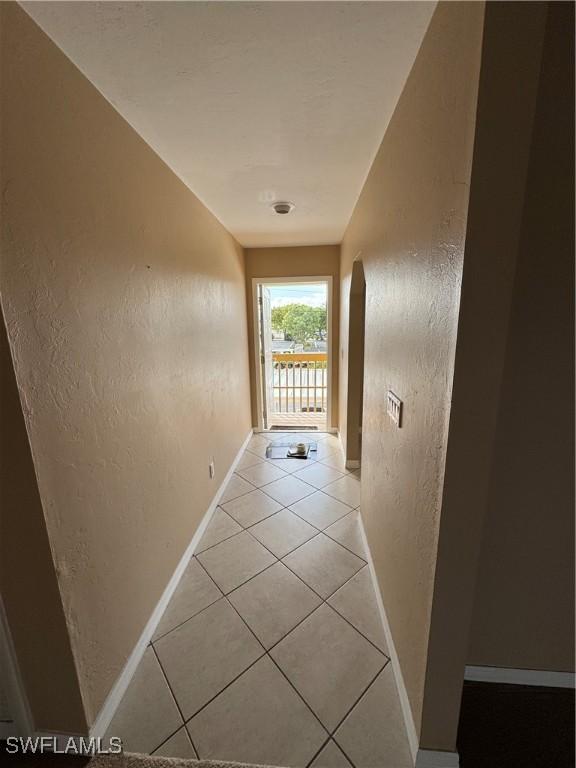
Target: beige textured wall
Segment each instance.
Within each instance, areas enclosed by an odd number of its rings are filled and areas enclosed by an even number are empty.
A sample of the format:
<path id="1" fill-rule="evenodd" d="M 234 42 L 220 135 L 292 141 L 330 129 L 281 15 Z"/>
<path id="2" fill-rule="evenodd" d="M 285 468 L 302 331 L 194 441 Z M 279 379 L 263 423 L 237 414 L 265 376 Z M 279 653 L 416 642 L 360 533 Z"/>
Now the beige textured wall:
<path id="1" fill-rule="evenodd" d="M 566 671 L 574 670 L 574 398 L 574 184 L 574 82 L 573 55 L 574 5 L 554 2 L 549 8 L 527 180 L 521 234 L 503 376 L 487 514 L 477 583 L 468 664 Z M 542 398 L 550 398 L 551 411 L 546 408 Z"/>
<path id="2" fill-rule="evenodd" d="M 484 4 L 455 2 L 439 4 L 352 217 L 342 245 L 341 276 L 341 306 L 340 426 L 346 437 L 347 350 L 350 279 L 353 259 L 362 258 L 366 279 L 365 379 L 362 453 L 362 514 L 417 729 L 420 727 L 446 443 L 470 177 Z M 390 388 L 404 401 L 404 424 L 400 430 L 387 418 L 385 396 Z"/>
<path id="3" fill-rule="evenodd" d="M 2 257 L 2 303 L 50 542 L 88 722 L 92 722 L 140 634 L 250 426 L 249 389 L 243 253 L 236 242 L 18 6 L 2 2 Z M 216 480 L 208 481 L 209 457 L 216 461 Z M 47 663 L 54 663 L 43 643 L 36 650 Z"/>
<path id="4" fill-rule="evenodd" d="M 318 246 L 265 248 L 245 249 L 246 271 L 247 316 L 250 330 L 248 342 L 249 346 L 252 413 L 252 422 L 255 427 L 258 423 L 257 410 L 253 327 L 252 278 L 288 277 L 305 277 L 332 276 L 333 280 L 332 309 L 332 394 L 331 398 L 333 427 L 338 427 L 339 349 L 340 275 L 340 245 L 335 245 Z"/>
<path id="5" fill-rule="evenodd" d="M 534 120 L 546 10 L 545 3 L 486 3 L 479 91 L 455 363 L 431 621 L 420 743 L 427 748 L 449 750 L 455 749 L 464 671 L 468 658 L 469 636 L 483 527 L 488 500 L 516 263 L 521 247 L 524 198 Z"/>

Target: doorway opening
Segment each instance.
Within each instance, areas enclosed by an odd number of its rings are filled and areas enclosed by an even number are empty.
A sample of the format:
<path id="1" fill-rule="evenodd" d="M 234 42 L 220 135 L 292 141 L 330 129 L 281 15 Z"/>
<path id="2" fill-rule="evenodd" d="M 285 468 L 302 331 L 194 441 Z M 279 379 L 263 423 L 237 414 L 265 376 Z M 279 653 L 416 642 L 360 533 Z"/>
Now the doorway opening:
<path id="1" fill-rule="evenodd" d="M 331 317 L 332 277 L 314 277 L 253 279 L 254 327 L 258 408 L 258 428 L 262 430 L 301 430 L 327 431 L 331 425 Z"/>
<path id="2" fill-rule="evenodd" d="M 362 446 L 363 396 L 364 390 L 364 366 L 366 284 L 363 263 L 358 260 L 353 263 L 349 302 L 348 376 L 347 415 L 346 442 L 346 466 L 350 468 L 360 467 Z"/>

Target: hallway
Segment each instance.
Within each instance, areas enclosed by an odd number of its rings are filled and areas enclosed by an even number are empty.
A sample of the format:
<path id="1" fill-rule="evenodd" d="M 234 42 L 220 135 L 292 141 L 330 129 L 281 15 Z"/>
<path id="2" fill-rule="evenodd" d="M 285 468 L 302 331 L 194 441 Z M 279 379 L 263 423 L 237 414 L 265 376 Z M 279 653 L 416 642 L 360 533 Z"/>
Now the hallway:
<path id="1" fill-rule="evenodd" d="M 493 717 L 503 686 L 574 690 L 574 429 L 574 250 L 574 3 L 400 2 L 27 2 L 0 2 L 0 178 L 0 378 L 0 654 L 6 659 L 0 739 L 68 736 L 77 751 L 119 750 L 290 768 L 465 768 L 499 743 L 506 718 Z M 309 459 L 287 458 L 285 444 L 300 441 L 319 443 Z M 537 768 L 543 742 L 525 749 L 519 734 L 522 767 Z M 574 733 L 547 727 L 562 754 Z M 283 453 L 269 452 L 267 441 L 283 441 Z M 555 765 L 547 750 L 542 768 Z"/>
<path id="2" fill-rule="evenodd" d="M 337 437 L 323 433 L 301 437 L 318 439 L 316 457 L 305 460 L 265 459 L 268 438 L 255 434 L 243 453 L 214 513 L 107 732 L 122 737 L 126 750 L 167 756 L 224 759 L 268 765 L 323 768 L 403 768 L 412 764 L 360 526 L 360 488 L 358 472 L 346 471 Z M 288 436 L 271 435 L 277 444 Z"/>

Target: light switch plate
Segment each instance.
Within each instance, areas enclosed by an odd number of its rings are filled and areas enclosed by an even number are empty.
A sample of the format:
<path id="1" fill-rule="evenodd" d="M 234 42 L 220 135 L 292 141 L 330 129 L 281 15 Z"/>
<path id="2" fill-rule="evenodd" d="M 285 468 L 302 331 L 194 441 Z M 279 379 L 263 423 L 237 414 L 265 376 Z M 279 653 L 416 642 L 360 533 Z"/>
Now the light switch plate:
<path id="1" fill-rule="evenodd" d="M 402 425 L 402 402 L 392 391 L 388 390 L 387 395 L 387 412 L 392 421 L 400 428 Z"/>

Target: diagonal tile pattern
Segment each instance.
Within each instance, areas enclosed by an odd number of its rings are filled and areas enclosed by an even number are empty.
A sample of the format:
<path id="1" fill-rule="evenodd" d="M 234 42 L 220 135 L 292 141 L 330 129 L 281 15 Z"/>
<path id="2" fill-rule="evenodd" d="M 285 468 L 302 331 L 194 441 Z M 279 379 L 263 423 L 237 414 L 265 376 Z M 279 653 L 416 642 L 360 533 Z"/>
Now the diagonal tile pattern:
<path id="1" fill-rule="evenodd" d="M 242 530 L 241 526 L 226 513 L 221 507 L 217 507 L 196 549 L 196 554 L 217 544 Z"/>
<path id="2" fill-rule="evenodd" d="M 271 465 L 279 468 L 288 474 L 292 474 L 314 464 L 315 460 L 312 456 L 305 459 L 287 458 L 276 459 L 272 458 L 266 459 Z"/>
<path id="3" fill-rule="evenodd" d="M 263 462 L 239 471 L 238 474 L 255 486 L 260 487 L 286 476 L 286 473 L 281 469 L 264 460 Z"/>
<path id="4" fill-rule="evenodd" d="M 331 483 L 324 488 L 325 493 L 354 508 L 360 506 L 360 477 L 355 473 L 350 473 Z"/>
<path id="5" fill-rule="evenodd" d="M 329 598 L 328 603 L 344 618 L 348 621 L 362 634 L 384 653 L 388 655 L 388 650 L 383 627 L 380 617 L 375 593 L 368 566 L 365 567 L 357 573 Z"/>
<path id="6" fill-rule="evenodd" d="M 381 766 L 394 766 L 394 768 L 412 768 L 413 763 L 405 730 L 401 727 L 382 727 L 386 723 L 401 723 L 401 707 L 394 681 L 392 665 L 388 664 L 382 671 L 363 697 L 351 711 L 334 735 L 336 742 L 356 765 L 365 768 L 381 768 Z"/>
<path id="7" fill-rule="evenodd" d="M 226 599 L 222 599 L 201 613 L 154 643 L 159 660 L 184 718 L 189 718 L 194 714 L 263 654 L 263 648 Z"/>
<path id="8" fill-rule="evenodd" d="M 250 492 L 223 505 L 224 510 L 238 523 L 243 527 L 247 527 L 256 523 L 281 509 L 282 505 L 258 489 L 255 489 Z"/>
<path id="9" fill-rule="evenodd" d="M 296 478 L 293 474 L 264 486 L 263 491 L 284 506 L 288 506 L 313 493 L 315 489 L 313 486 Z"/>
<path id="10" fill-rule="evenodd" d="M 173 696 L 168 686 L 153 649 L 149 647 L 146 651 L 117 710 L 107 731 L 107 736 L 121 736 L 125 751 L 149 753 L 179 728 L 183 723 Z"/>
<path id="11" fill-rule="evenodd" d="M 196 759 L 197 755 L 193 747 L 185 726 L 184 726 L 174 734 L 151 754 L 160 756 L 184 759 Z"/>
<path id="12" fill-rule="evenodd" d="M 276 561 L 275 557 L 253 537 L 246 530 L 198 555 L 198 560 L 225 595 Z"/>
<path id="13" fill-rule="evenodd" d="M 229 600 L 266 648 L 270 648 L 313 611 L 322 601 L 310 588 L 281 563 L 278 562 L 230 594 Z"/>
<path id="14" fill-rule="evenodd" d="M 326 738 L 327 733 L 290 684 L 270 659 L 266 656 L 257 663 L 207 707 L 188 723 L 188 729 L 203 758 L 282 766 L 305 766 Z"/>
<path id="15" fill-rule="evenodd" d="M 321 533 L 284 558 L 283 562 L 323 598 L 327 598 L 340 587 L 352 576 L 364 566 L 365 562 L 323 534 Z"/>
<path id="16" fill-rule="evenodd" d="M 315 493 L 291 505 L 291 510 L 315 527 L 322 530 L 352 511 L 350 506 L 341 502 L 325 493 L 317 490 Z"/>
<path id="17" fill-rule="evenodd" d="M 250 528 L 250 533 L 278 558 L 282 558 L 296 548 L 316 535 L 318 531 L 288 509 L 284 509 Z"/>
<path id="18" fill-rule="evenodd" d="M 399 704 L 361 534 L 359 512 L 359 474 L 346 471 L 337 437 L 314 433 L 319 455 L 310 461 L 264 459 L 269 436 L 253 435 L 163 616 L 107 732 L 123 738 L 125 749 L 169 757 L 226 760 L 295 768 L 407 768 L 409 753 Z"/>
<path id="19" fill-rule="evenodd" d="M 342 472 L 316 461 L 314 465 L 304 468 L 293 475 L 295 477 L 312 485 L 317 488 L 321 488 L 338 479 L 344 476 Z"/>
<path id="20" fill-rule="evenodd" d="M 158 638 L 204 609 L 222 597 L 220 590 L 195 558 L 192 558 L 183 575 L 176 589 L 168 606 L 161 619 L 153 636 L 153 640 Z"/>
<path id="21" fill-rule="evenodd" d="M 231 500 L 241 496 L 254 490 L 254 486 L 238 475 L 234 473 L 226 488 L 220 500 L 221 505 Z"/>
<path id="22" fill-rule="evenodd" d="M 321 460 L 321 463 L 325 465 L 333 468 L 344 474 L 346 474 L 353 471 L 346 467 L 346 461 L 344 456 L 340 451 L 332 453 L 326 457 Z"/>
<path id="23" fill-rule="evenodd" d="M 361 558 L 367 561 L 367 556 L 362 538 L 360 523 L 360 515 L 359 510 L 355 510 L 323 530 L 325 534 L 339 543 Z"/>
<path id="24" fill-rule="evenodd" d="M 309 768 L 352 768 L 351 764 L 336 743 L 331 738 L 311 764 Z"/>
<path id="25" fill-rule="evenodd" d="M 264 463 L 265 459 L 261 458 L 247 450 L 244 453 L 238 462 L 236 466 L 236 473 L 241 475 L 241 470 L 258 465 L 259 464 Z"/>
<path id="26" fill-rule="evenodd" d="M 346 715 L 352 703 L 359 698 L 389 659 L 376 649 L 325 603 L 271 650 L 271 655 L 328 730 L 332 731 Z"/>

